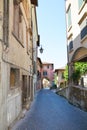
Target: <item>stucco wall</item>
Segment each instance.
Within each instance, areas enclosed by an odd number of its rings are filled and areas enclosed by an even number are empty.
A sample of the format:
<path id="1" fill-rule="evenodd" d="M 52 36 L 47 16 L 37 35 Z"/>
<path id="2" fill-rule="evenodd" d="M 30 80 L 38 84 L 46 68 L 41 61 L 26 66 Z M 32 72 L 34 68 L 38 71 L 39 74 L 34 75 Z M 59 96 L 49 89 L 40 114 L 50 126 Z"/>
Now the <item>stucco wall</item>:
<path id="1" fill-rule="evenodd" d="M 20 113 L 21 109 L 22 109 L 21 106 L 21 93 L 15 93 L 13 96 L 9 97 L 8 96 L 7 103 L 7 120 L 8 126 L 17 118 Z"/>
<path id="2" fill-rule="evenodd" d="M 27 26 L 26 22 L 24 18 L 26 16 L 23 16 L 23 29 L 25 32 L 22 33 L 24 33 L 23 37 L 24 41 L 23 40 L 23 45 L 22 47 L 21 42 L 20 44 L 14 36 L 13 33 L 13 21 L 12 23 L 13 19 L 13 0 L 10 0 L 10 3 L 9 8 L 10 6 L 9 11 L 10 15 L 9 16 L 9 44 L 8 53 L 6 55 L 8 56 L 7 60 L 12 63 L 20 67 L 27 68 L 25 69 L 29 71 L 29 66 L 31 62 L 30 56 L 27 54 L 26 39 L 26 34 L 25 36 L 26 32 L 25 28 L 27 27 Z"/>
<path id="3" fill-rule="evenodd" d="M 71 22 L 72 20 L 71 25 L 71 29 L 70 27 L 69 29 L 67 25 L 67 35 L 68 43 L 67 42 L 68 46 L 71 40 L 73 41 L 73 50 L 69 52 L 68 56 L 69 54 L 69 63 L 71 61 L 72 57 L 75 52 L 79 47 L 83 47 L 87 48 L 87 37 L 86 39 L 82 41 L 81 38 L 80 34 L 81 32 L 81 31 L 86 24 L 86 18 L 84 19 L 82 23 L 79 24 L 79 22 L 82 18 L 82 17 L 86 11 L 87 9 L 87 4 L 85 4 L 84 8 L 81 10 L 79 9 L 78 4 L 78 0 L 74 1 L 70 0 L 67 0 L 66 2 L 66 24 L 68 20 L 67 19 L 68 19 L 67 15 L 67 11 L 69 7 L 70 6 L 71 8 Z M 70 5 L 71 4 L 71 7 Z"/>
<path id="4" fill-rule="evenodd" d="M 14 36 L 13 33 L 13 0 L 9 0 L 9 41 L 7 49 L 6 46 L 3 46 L 3 52 L 2 49 L 2 45 L 4 45 L 3 40 L 3 17 L 4 19 L 3 12 L 3 0 L 0 0 L 0 130 L 7 130 L 9 125 L 17 118 L 22 109 L 21 95 L 22 81 L 22 75 L 26 75 L 29 76 L 30 72 L 30 66 L 32 66 L 32 59 L 31 59 L 29 54 L 27 53 L 26 40 L 24 40 L 24 46 L 22 46 Z M 10 86 L 10 69 L 11 67 L 18 68 L 20 72 L 19 82 L 19 86 L 16 87 L 18 88 L 11 89 Z M 25 31 L 25 29 L 27 25 L 25 18 L 25 16 L 23 16 L 24 21 L 23 22 L 23 28 Z M 23 35 L 24 39 L 26 39 L 26 35 Z M 33 44 L 31 43 L 29 42 L 29 44 Z"/>
<path id="5" fill-rule="evenodd" d="M 42 73 L 42 78 L 46 77 L 51 81 L 53 81 L 54 77 L 54 72 L 52 64 L 43 64 Z M 45 70 L 47 73 L 48 74 L 44 76 L 43 73 Z M 49 66 L 49 67 L 48 68 L 48 66 Z"/>

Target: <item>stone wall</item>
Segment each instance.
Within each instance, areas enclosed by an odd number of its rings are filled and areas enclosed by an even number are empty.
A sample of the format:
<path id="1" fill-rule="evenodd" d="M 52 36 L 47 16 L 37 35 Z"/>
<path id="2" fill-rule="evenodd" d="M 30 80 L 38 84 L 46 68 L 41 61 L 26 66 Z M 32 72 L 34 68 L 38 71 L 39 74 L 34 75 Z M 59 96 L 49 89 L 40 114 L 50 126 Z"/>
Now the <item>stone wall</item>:
<path id="1" fill-rule="evenodd" d="M 70 86 L 72 87 L 68 87 L 58 91 L 57 94 L 59 94 L 61 96 L 65 97 L 69 102 L 70 103 L 76 106 L 77 107 L 81 108 L 83 110 L 87 111 L 87 88 L 83 87 L 85 88 L 77 86 Z"/>
<path id="2" fill-rule="evenodd" d="M 69 100 L 71 103 L 80 108 L 87 111 L 87 88 L 85 88 L 77 86 L 72 86 L 70 89 Z"/>
<path id="3" fill-rule="evenodd" d="M 63 89 L 58 91 L 57 94 L 59 94 L 61 96 L 66 97 L 64 98 L 68 99 L 68 95 L 69 91 L 68 87 L 64 88 Z"/>

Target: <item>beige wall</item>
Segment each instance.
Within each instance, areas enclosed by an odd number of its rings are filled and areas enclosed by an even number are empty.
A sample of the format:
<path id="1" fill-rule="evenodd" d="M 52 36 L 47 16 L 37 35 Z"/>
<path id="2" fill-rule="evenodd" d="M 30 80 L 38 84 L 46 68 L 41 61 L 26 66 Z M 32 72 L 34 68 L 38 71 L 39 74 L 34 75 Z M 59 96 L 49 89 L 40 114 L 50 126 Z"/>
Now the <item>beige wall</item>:
<path id="1" fill-rule="evenodd" d="M 74 62 L 82 60 L 85 56 L 87 59 L 87 32 L 86 34 L 81 40 L 81 32 L 84 28 L 85 27 L 87 26 L 87 1 L 85 4 L 85 0 L 82 4 L 81 8 L 79 10 L 78 1 L 79 0 L 66 0 L 66 24 L 67 22 L 67 12 L 69 8 L 70 5 L 71 9 L 71 20 L 72 22 L 70 27 L 68 29 L 68 25 L 66 28 L 67 34 L 66 33 L 67 37 L 67 45 L 69 46 L 70 41 L 72 40 L 73 42 L 73 48 L 69 53 L 68 51 L 68 55 L 69 61 L 67 62 L 71 64 L 67 64 L 69 65 L 69 86 L 67 92 L 69 92 L 68 100 L 73 104 L 85 110 L 87 110 L 87 99 L 85 95 L 86 93 L 86 88 L 81 85 L 82 86 L 78 85 L 74 85 L 76 84 L 72 81 L 71 76 L 74 71 L 75 68 L 74 68 L 73 64 Z"/>
<path id="2" fill-rule="evenodd" d="M 67 36 L 68 44 L 67 42 L 68 46 L 70 41 L 71 41 L 72 38 L 73 42 L 73 52 L 72 50 L 69 54 L 69 63 L 71 61 L 72 57 L 75 52 L 79 47 L 83 47 L 87 48 L 87 38 L 83 41 L 82 39 L 81 41 L 80 34 L 81 30 L 86 24 L 86 18 L 84 19 L 82 23 L 79 24 L 79 22 L 82 18 L 83 14 L 86 12 L 87 8 L 87 4 L 85 4 L 83 9 L 81 10 L 79 10 L 78 5 L 78 0 L 74 1 L 70 0 L 66 0 L 66 24 L 67 22 L 67 11 L 70 4 L 71 4 L 71 19 L 72 23 L 70 28 L 69 29 L 67 25 Z"/>
<path id="3" fill-rule="evenodd" d="M 22 104 L 21 100 L 22 92 L 21 87 L 22 89 L 22 75 L 27 75 L 29 78 L 29 74 L 32 78 L 32 76 L 30 72 L 30 65 L 32 68 L 32 41 L 30 38 L 30 34 L 28 31 L 29 42 L 28 40 L 29 53 L 27 53 L 26 38 L 26 28 L 29 29 L 30 25 L 29 20 L 31 20 L 32 19 L 27 19 L 23 8 L 22 4 L 20 4 L 20 7 L 23 14 L 23 33 L 23 37 L 24 41 L 23 42 L 23 46 L 20 44 L 18 40 L 14 37 L 13 32 L 13 0 L 9 0 L 9 37 L 8 42 L 9 40 L 9 45 L 6 49 L 6 46 L 1 46 L 4 45 L 3 40 L 3 17 L 4 19 L 3 12 L 3 0 L 0 0 L 0 129 L 3 130 L 7 130 L 9 125 L 17 118 L 20 113 L 22 109 Z M 11 67 L 19 69 L 19 74 L 20 72 L 19 79 L 19 86 L 15 86 L 17 87 L 13 89 L 10 88 L 10 69 Z M 30 0 L 27 0 L 28 4 L 30 4 Z M 31 11 L 31 4 L 29 10 Z M 2 42 L 1 40 L 2 38 Z"/>
<path id="4" fill-rule="evenodd" d="M 26 32 L 25 28 L 27 27 L 28 28 L 27 22 L 28 23 L 27 19 L 25 23 L 25 16 L 26 18 L 25 14 L 23 12 L 25 11 L 22 9 L 22 12 L 24 15 L 23 18 L 23 28 L 24 32 L 22 33 L 24 33 L 23 38 L 24 39 L 23 44 L 24 47 L 22 47 L 22 46 L 16 39 L 13 34 L 13 5 L 12 7 L 13 0 L 10 0 L 10 6 L 9 13 L 10 11 L 9 20 L 10 20 L 9 23 L 9 46 L 8 53 L 5 55 L 8 55 L 8 59 L 7 60 L 12 63 L 13 63 L 18 66 L 21 67 L 26 68 L 27 71 L 29 71 L 29 66 L 31 62 L 31 60 L 28 54 L 27 53 L 26 41 L 26 37 L 25 32 L 26 34 L 25 30 Z M 30 44 L 29 42 L 28 44 Z"/>

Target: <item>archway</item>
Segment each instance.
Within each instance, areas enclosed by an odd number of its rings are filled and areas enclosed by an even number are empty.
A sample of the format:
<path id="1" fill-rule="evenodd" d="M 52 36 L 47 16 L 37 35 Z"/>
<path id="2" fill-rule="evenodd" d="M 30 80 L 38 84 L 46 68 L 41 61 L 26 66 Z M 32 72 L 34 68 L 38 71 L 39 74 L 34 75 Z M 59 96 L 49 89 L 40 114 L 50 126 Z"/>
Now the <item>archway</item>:
<path id="1" fill-rule="evenodd" d="M 87 85 L 84 84 L 87 84 L 84 80 L 86 80 L 87 80 L 87 79 L 86 79 L 87 75 L 86 68 L 85 70 L 86 73 L 83 73 L 84 71 L 82 73 L 82 69 L 84 69 L 84 64 L 87 68 L 87 48 L 83 47 L 78 48 L 76 51 L 75 50 L 73 57 L 72 55 L 71 64 L 69 66 L 70 71 L 69 72 L 69 77 L 71 82 L 73 82 L 73 84 L 78 85 L 85 86 L 83 85 L 87 86 Z M 79 68 L 80 69 L 77 68 L 78 66 Z"/>
<path id="2" fill-rule="evenodd" d="M 73 56 L 72 57 L 71 62 L 81 61 L 82 62 L 87 62 L 87 48 L 83 47 L 78 48 L 76 51 L 75 51 Z"/>
<path id="3" fill-rule="evenodd" d="M 50 82 L 49 78 L 45 77 L 42 79 L 43 88 L 48 88 L 49 87 L 50 89 Z"/>

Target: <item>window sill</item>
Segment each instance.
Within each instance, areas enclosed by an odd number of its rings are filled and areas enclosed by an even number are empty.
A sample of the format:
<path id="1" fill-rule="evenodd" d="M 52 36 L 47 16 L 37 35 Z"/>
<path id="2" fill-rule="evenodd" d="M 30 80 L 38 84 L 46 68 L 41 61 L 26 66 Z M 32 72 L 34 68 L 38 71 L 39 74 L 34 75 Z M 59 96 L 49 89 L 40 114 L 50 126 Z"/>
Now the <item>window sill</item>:
<path id="1" fill-rule="evenodd" d="M 78 23 L 80 26 L 83 21 L 87 16 L 87 12 L 86 11 L 80 19 Z"/>
<path id="2" fill-rule="evenodd" d="M 19 95 L 20 92 L 21 94 L 21 87 L 14 87 L 14 88 L 10 86 L 10 88 L 8 92 L 8 98 L 12 97 L 13 95 L 13 98 L 15 94 L 15 96 Z"/>
<path id="3" fill-rule="evenodd" d="M 73 47 L 70 51 L 69 49 L 69 53 L 72 53 L 73 51 Z"/>
<path id="4" fill-rule="evenodd" d="M 69 33 L 72 27 L 72 25 L 70 25 L 68 29 L 68 31 Z"/>
<path id="5" fill-rule="evenodd" d="M 20 40 L 13 31 L 12 34 L 15 38 L 20 44 L 24 49 L 24 46 L 22 42 Z"/>
<path id="6" fill-rule="evenodd" d="M 71 32 L 67 38 L 69 40 L 73 35 Z"/>

